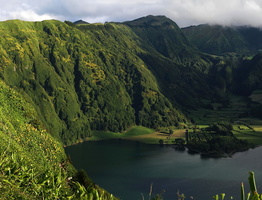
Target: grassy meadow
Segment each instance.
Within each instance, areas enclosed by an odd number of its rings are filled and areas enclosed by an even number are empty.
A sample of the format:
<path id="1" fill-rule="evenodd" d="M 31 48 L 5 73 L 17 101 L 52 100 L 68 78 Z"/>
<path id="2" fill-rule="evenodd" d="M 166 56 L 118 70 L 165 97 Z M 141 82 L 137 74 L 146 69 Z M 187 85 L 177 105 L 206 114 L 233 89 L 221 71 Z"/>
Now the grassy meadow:
<path id="1" fill-rule="evenodd" d="M 136 141 L 145 143 L 150 144 L 159 144 L 159 140 L 164 140 L 166 144 L 172 144 L 172 140 L 173 141 L 177 138 L 179 138 L 184 137 L 185 131 L 185 129 L 180 129 L 172 130 L 174 134 L 170 135 L 169 133 L 163 131 L 159 131 L 145 127 L 141 126 L 134 126 L 122 133 L 119 133 L 107 131 L 94 131 L 92 137 L 88 137 L 84 139 L 86 140 L 79 141 L 77 142 L 90 141 L 94 141 L 110 139 L 123 139 Z"/>

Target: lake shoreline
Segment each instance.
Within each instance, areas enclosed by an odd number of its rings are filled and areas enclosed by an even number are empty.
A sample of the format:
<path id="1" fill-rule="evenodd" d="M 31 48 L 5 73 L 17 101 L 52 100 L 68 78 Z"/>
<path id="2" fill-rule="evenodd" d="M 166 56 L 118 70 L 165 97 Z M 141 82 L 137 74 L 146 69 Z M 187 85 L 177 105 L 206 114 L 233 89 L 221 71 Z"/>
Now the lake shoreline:
<path id="1" fill-rule="evenodd" d="M 197 199 L 212 199 L 212 196 L 222 193 L 226 193 L 228 197 L 233 196 L 238 200 L 239 190 L 239 184 L 246 180 L 246 176 L 249 171 L 253 171 L 256 173 L 257 183 L 261 186 L 260 181 L 262 176 L 261 171 L 262 162 L 260 158 L 262 151 L 261 147 L 243 152 L 238 152 L 227 158 L 219 158 L 204 157 L 199 154 L 190 154 L 187 148 L 181 152 L 172 145 L 164 145 L 161 148 L 159 144 L 146 144 L 118 138 L 117 139 L 94 141 L 72 146 L 66 149 L 67 154 L 69 155 L 77 169 L 83 169 L 87 172 L 94 182 L 114 195 L 126 200 L 139 199 L 141 193 L 147 195 L 151 183 L 154 183 L 153 188 L 154 193 L 158 193 L 165 189 L 165 199 L 174 199 L 178 190 Z M 203 188 L 209 187 L 209 190 L 203 193 Z"/>
<path id="2" fill-rule="evenodd" d="M 190 147 L 190 145 L 182 145 L 170 144 L 150 143 L 145 142 L 147 141 L 135 140 L 135 138 L 129 139 L 131 138 L 104 138 L 106 139 L 87 140 L 87 139 L 79 141 L 79 142 L 68 146 L 64 146 L 64 148 L 71 147 L 69 146 L 74 146 L 87 142 L 91 142 L 110 141 L 131 141 L 139 144 L 143 144 L 147 145 L 165 147 L 173 147 L 178 151 L 187 151 L 188 154 L 197 154 L 204 158 L 228 158 L 232 157 L 235 153 L 243 152 L 247 151 L 251 149 L 254 149 L 261 146 L 262 145 L 250 146 L 249 148 L 245 148 L 233 151 L 228 153 L 224 152 L 214 152 L 216 151 L 210 152 L 206 152 L 199 150 L 200 149 Z"/>

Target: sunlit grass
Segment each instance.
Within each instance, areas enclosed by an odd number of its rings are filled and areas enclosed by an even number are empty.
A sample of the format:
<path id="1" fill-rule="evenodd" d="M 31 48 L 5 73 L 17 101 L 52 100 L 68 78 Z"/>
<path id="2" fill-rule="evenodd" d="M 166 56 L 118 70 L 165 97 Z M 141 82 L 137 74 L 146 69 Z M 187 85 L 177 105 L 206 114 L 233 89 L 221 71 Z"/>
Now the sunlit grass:
<path id="1" fill-rule="evenodd" d="M 155 132 L 155 130 L 145 127 L 141 126 L 136 126 L 132 128 L 125 133 L 123 134 L 126 136 L 131 136 L 144 135 L 149 134 Z"/>
<path id="2" fill-rule="evenodd" d="M 127 131 L 123 133 L 107 131 L 93 131 L 93 136 L 89 138 L 85 139 L 88 141 L 94 141 L 99 140 L 112 139 L 116 138 L 129 139 L 136 136 L 145 135 L 155 132 L 155 130 L 151 129 L 141 126 L 135 126 L 133 127 Z"/>
<path id="3" fill-rule="evenodd" d="M 233 131 L 235 136 L 239 139 L 247 140 L 247 141 L 256 145 L 262 145 L 262 132 L 256 132 L 246 129 L 245 130 L 237 131 L 235 130 Z"/>

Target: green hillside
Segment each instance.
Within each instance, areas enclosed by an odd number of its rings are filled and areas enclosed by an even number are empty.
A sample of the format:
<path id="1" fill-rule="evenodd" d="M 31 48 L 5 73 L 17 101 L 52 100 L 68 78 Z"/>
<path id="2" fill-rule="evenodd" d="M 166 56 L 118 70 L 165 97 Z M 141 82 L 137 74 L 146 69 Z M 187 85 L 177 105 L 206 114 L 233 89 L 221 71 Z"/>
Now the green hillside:
<path id="1" fill-rule="evenodd" d="M 122 132 L 135 125 L 140 125 L 152 128 L 171 126 L 178 126 L 188 122 L 188 118 L 183 114 L 182 109 L 195 108 L 203 106 L 203 100 L 220 101 L 228 92 L 232 92 L 235 85 L 235 68 L 242 62 L 229 58 L 208 55 L 201 52 L 190 43 L 176 23 L 163 16 L 148 16 L 130 22 L 97 24 L 63 22 L 52 20 L 40 22 L 28 22 L 13 20 L 0 23 L 0 29 L 2 36 L 0 40 L 0 76 L 8 85 L 16 89 L 33 105 L 46 129 L 57 139 L 68 145 L 84 138 L 92 136 L 92 131 L 99 130 L 105 131 Z"/>
<path id="2" fill-rule="evenodd" d="M 199 50 L 207 53 L 219 55 L 225 53 L 245 53 L 249 51 L 250 47 L 249 43 L 244 36 L 240 33 L 236 27 L 228 27 L 217 25 L 209 25 L 205 24 L 205 25 L 192 26 L 181 29 L 190 42 L 196 46 Z"/>
<path id="3" fill-rule="evenodd" d="M 44 128 L 34 108 L 17 92 L 9 87 L 2 81 L 0 81 L 0 170 L 0 185 L 1 199 L 15 200 L 20 199 L 31 200 L 40 199 L 99 199 L 95 196 L 105 199 L 115 199 L 114 197 L 92 183 L 93 182 L 81 172 L 76 172 L 69 162 L 64 152 L 63 145 L 49 134 Z"/>
<path id="4" fill-rule="evenodd" d="M 94 195 L 106 200 L 115 198 L 97 186 L 82 172 L 77 172 L 71 165 L 63 150 L 63 145 L 70 145 L 102 131 L 102 135 L 111 132 L 129 135 L 131 127 L 144 126 L 140 129 L 147 130 L 174 127 L 180 128 L 192 123 L 186 112 L 209 107 L 217 103 L 227 106 L 232 100 L 231 96 L 236 95 L 248 96 L 261 88 L 261 66 L 262 58 L 260 54 L 254 57 L 238 56 L 239 53 L 248 52 L 250 42 L 242 32 L 222 27 L 200 26 L 206 34 L 195 32 L 194 27 L 182 31 L 175 22 L 163 16 L 147 16 L 133 21 L 121 23 L 90 24 L 82 21 L 75 23 L 52 20 L 37 22 L 28 22 L 17 20 L 0 22 L 0 144 L 0 174 L 1 178 L 0 187 L 4 199 L 43 199 L 92 199 Z M 261 110 L 261 104 L 257 108 L 253 106 L 250 112 L 261 117 L 256 110 Z"/>
<path id="5" fill-rule="evenodd" d="M 261 28 L 254 27 L 242 26 L 237 28 L 239 32 L 246 40 L 249 44 L 249 48 L 251 52 L 255 52 L 262 49 L 262 33 Z"/>
<path id="6" fill-rule="evenodd" d="M 241 93 L 239 94 L 247 95 L 251 95 L 252 92 L 258 90 L 262 89 L 262 54 L 260 53 L 256 55 L 250 60 L 248 60 L 241 65 L 238 69 L 236 73 L 240 74 L 239 75 L 239 79 L 241 90 L 237 92 Z"/>
<path id="7" fill-rule="evenodd" d="M 18 89 L 22 93 L 31 100 L 45 126 L 55 137 L 60 138 L 67 144 L 72 143 L 79 139 L 91 136 L 93 130 L 122 131 L 135 124 L 155 128 L 161 126 L 168 126 L 188 121 L 183 114 L 175 108 L 180 104 L 189 105 L 197 101 L 196 97 L 206 94 L 210 89 L 202 75 L 202 69 L 207 68 L 211 65 L 210 60 L 205 61 L 198 53 L 191 61 L 186 61 L 183 52 L 171 60 L 172 56 L 167 57 L 160 51 L 135 33 L 132 28 L 124 24 L 111 23 L 101 24 L 85 24 L 75 25 L 71 23 L 63 23 L 58 21 L 26 22 L 16 20 L 3 22 L 0 24 L 3 35 L 0 39 L 1 47 L 0 55 L 1 59 L 1 76 L 7 84 Z M 181 38 L 181 45 L 194 55 L 195 50 L 190 46 L 178 27 L 173 26 L 174 34 L 179 33 Z M 163 38 L 167 32 L 163 27 Z M 199 62 L 194 62 L 195 58 Z M 193 67 L 189 63 L 194 63 Z"/>
<path id="8" fill-rule="evenodd" d="M 163 16 L 147 16 L 128 22 L 123 23 L 127 25 L 142 39 L 142 46 L 147 50 L 139 54 L 140 58 L 145 62 L 156 78 L 160 87 L 163 92 L 172 102 L 176 102 L 176 106 L 181 105 L 185 107 L 196 107 L 200 104 L 199 99 L 204 98 L 213 98 L 211 81 L 207 75 L 208 72 L 215 62 L 214 58 L 199 51 L 189 42 L 175 22 Z"/>
<path id="9" fill-rule="evenodd" d="M 77 28 L 58 21 L 31 22 L 13 21 L 7 21 L 0 24 L 3 35 L 0 40 L 1 46 L 0 56 L 1 60 L 1 76 L 10 86 L 15 87 L 31 99 L 47 129 L 57 138 L 61 137 L 65 143 L 69 144 L 81 138 L 90 136 L 91 130 L 99 130 L 122 131 L 135 124 L 153 127 L 169 125 L 185 120 L 184 116 L 174 108 L 167 98 L 160 91 L 153 75 L 144 62 L 136 55 L 144 51 L 138 47 L 139 39 L 128 26 L 111 24 L 95 24 Z M 156 120 L 163 117 L 167 120 Z"/>
<path id="10" fill-rule="evenodd" d="M 202 24 L 204 25 L 193 26 L 182 28 L 182 30 L 185 35 L 190 42 L 197 47 L 200 51 L 211 54 L 220 55 L 228 53 L 245 54 L 249 55 L 253 55 L 262 49 L 262 32 L 260 28 L 244 26 L 228 26 L 214 25 Z"/>
<path id="11" fill-rule="evenodd" d="M 151 16 L 144 17 L 128 22 L 123 23 L 127 25 L 142 39 L 143 48 L 150 52 L 155 51 L 159 53 L 163 56 L 172 60 L 176 64 L 182 65 L 188 67 L 193 67 L 202 70 L 208 66 L 212 65 L 212 62 L 205 56 L 195 48 L 192 44 L 186 37 L 182 31 L 175 22 L 164 16 L 153 16 L 149 15 Z"/>
<path id="12" fill-rule="evenodd" d="M 180 63 L 184 61 L 189 59 L 188 55 L 194 53 L 194 49 L 182 32 L 176 23 L 169 19 L 164 16 L 148 16 L 144 17 L 128 22 L 123 23 L 130 26 L 135 33 L 141 38 L 143 42 L 149 45 L 157 51 L 166 57 L 170 58 Z"/>
<path id="13" fill-rule="evenodd" d="M 101 130 L 122 131 L 135 124 L 139 124 L 151 127 L 172 125 L 176 123 L 184 123 L 187 119 L 181 112 L 177 110 L 161 92 L 152 73 L 141 59 L 136 54 L 143 51 L 137 43 L 139 39 L 128 26 L 111 24 L 99 25 L 88 25 L 83 28 L 57 21 L 27 22 L 14 20 L 0 23 L 1 36 L 0 43 L 0 67 L 1 85 L 1 150 L 1 189 L 4 199 L 38 199 L 42 198 L 53 199 L 95 199 L 99 196 L 104 199 L 115 199 L 112 196 L 93 184 L 84 174 L 75 172 L 66 158 L 61 141 L 65 144 L 71 144 L 92 134 L 91 130 Z"/>

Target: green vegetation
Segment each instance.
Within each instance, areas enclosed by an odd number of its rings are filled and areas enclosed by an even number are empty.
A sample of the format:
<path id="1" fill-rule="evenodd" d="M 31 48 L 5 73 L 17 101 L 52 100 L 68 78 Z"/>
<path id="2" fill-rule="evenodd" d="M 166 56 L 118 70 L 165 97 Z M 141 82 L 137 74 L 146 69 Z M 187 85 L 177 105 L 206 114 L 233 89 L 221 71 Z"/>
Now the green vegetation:
<path id="1" fill-rule="evenodd" d="M 24 199 L 28 200 L 32 199 L 85 199 L 89 200 L 98 199 L 117 199 L 97 186 L 86 176 L 79 174 L 69 162 L 64 152 L 63 145 L 49 134 L 45 129 L 36 112 L 32 106 L 17 92 L 9 87 L 2 81 L 0 81 L 0 170 L 0 185 L 1 199 Z M 90 184 L 83 184 L 84 180 Z"/>
<path id="2" fill-rule="evenodd" d="M 260 41 L 257 45 L 250 36 L 262 34 L 258 30 L 244 29 L 233 30 L 228 28 L 203 26 L 181 30 L 174 22 L 163 16 L 148 16 L 133 21 L 122 23 L 89 24 L 82 21 L 75 23 L 52 20 L 40 22 L 26 22 L 18 20 L 0 22 L 0 166 L 0 189 L 4 198 L 37 199 L 45 198 L 52 199 L 115 199 L 97 186 L 82 172 L 78 172 L 72 167 L 64 153 L 63 146 L 86 140 L 95 140 L 113 138 L 131 139 L 151 143 L 175 144 L 184 145 L 184 141 L 178 138 L 184 137 L 185 128 L 190 128 L 187 137 L 187 145 L 196 150 L 220 155 L 250 148 L 249 142 L 258 145 L 262 145 L 261 112 L 261 85 L 262 53 L 252 56 L 260 49 Z M 198 28 L 208 30 L 205 38 L 200 39 L 194 30 Z M 197 41 L 198 49 L 191 45 Z M 238 55 L 248 51 L 247 55 Z M 204 49 L 207 53 L 199 52 Z M 230 123 L 219 123 L 225 121 Z"/>
<path id="3" fill-rule="evenodd" d="M 181 29 L 185 35 L 189 40 L 193 44 L 200 50 L 207 53 L 218 55 L 224 55 L 228 53 L 235 54 L 233 53 L 251 55 L 258 52 L 262 46 L 261 36 L 262 34 L 261 29 L 253 27 L 233 27 L 227 26 L 213 25 L 203 24 L 205 25 L 192 26 Z"/>
<path id="4" fill-rule="evenodd" d="M 146 64 L 140 57 L 145 52 L 147 47 L 141 45 L 142 41 L 128 26 L 121 24 L 108 23 L 104 24 L 86 24 L 74 25 L 57 21 L 25 22 L 16 20 L 3 22 L 0 25 L 3 35 L 0 39 L 1 47 L 0 56 L 1 64 L 0 76 L 5 80 L 7 84 L 15 88 L 33 104 L 46 128 L 54 137 L 61 138 L 64 144 L 68 145 L 92 135 L 92 131 L 105 131 L 122 132 L 134 125 L 141 125 L 154 128 L 161 126 L 168 126 L 186 122 L 187 118 L 182 114 L 160 90 L 155 77 Z"/>
<path id="5" fill-rule="evenodd" d="M 202 51 L 208 53 L 218 55 L 231 52 L 242 53 L 250 51 L 249 44 L 248 42 L 242 34 L 236 28 L 228 27 L 217 25 L 209 25 L 205 24 L 205 25 L 192 26 L 185 28 L 182 29 L 184 33 L 191 43 L 193 44 Z"/>
<path id="6" fill-rule="evenodd" d="M 1 46 L 0 57 L 0 76 L 8 85 L 18 90 L 35 108 L 44 126 L 54 137 L 62 140 L 64 144 L 69 145 L 81 140 L 92 136 L 93 131 L 124 132 L 130 127 L 137 125 L 154 128 L 174 126 L 179 127 L 183 124 L 188 124 L 189 120 L 184 114 L 185 109 L 202 109 L 206 104 L 201 100 L 205 99 L 226 106 L 233 92 L 247 94 L 258 87 L 260 63 L 260 56 L 245 62 L 234 55 L 228 57 L 214 56 L 204 54 L 195 49 L 174 22 L 163 16 L 149 16 L 129 22 L 97 24 L 80 23 L 74 24 L 69 22 L 63 23 L 55 20 L 39 22 L 25 22 L 17 20 L 2 22 L 0 25 L 3 35 L 0 39 Z M 239 84 L 246 90 L 238 91 Z M 241 74 L 240 78 L 236 78 L 236 74 Z M 251 64 L 256 67 L 248 68 Z M 248 77 L 243 76 L 248 73 Z"/>
<path id="7" fill-rule="evenodd" d="M 92 133 L 92 137 L 89 137 L 84 140 L 88 141 L 92 141 L 108 139 L 131 139 L 135 140 L 138 139 L 139 136 L 144 136 L 156 132 L 152 129 L 151 129 L 141 126 L 134 126 L 127 131 L 122 133 L 111 132 L 107 131 L 108 132 L 98 131 L 93 131 Z M 143 142 L 147 142 L 143 140 Z"/>
<path id="8" fill-rule="evenodd" d="M 232 154 L 234 152 L 246 150 L 254 146 L 246 140 L 240 139 L 233 134 L 233 125 L 229 123 L 224 122 L 216 123 L 206 128 L 199 128 L 195 127 L 192 132 L 187 130 L 186 136 L 187 146 L 191 152 L 199 152 L 203 154 L 203 155 L 219 157 Z"/>
<path id="9" fill-rule="evenodd" d="M 250 171 L 249 174 L 248 180 L 250 188 L 250 192 L 246 194 L 245 195 L 245 190 L 244 185 L 245 184 L 241 183 L 241 200 L 261 200 L 262 198 L 262 194 L 259 194 L 257 190 L 255 178 L 254 172 Z M 225 193 L 221 193 L 223 194 L 213 196 L 213 199 L 218 200 L 224 200 L 226 195 Z M 231 198 L 232 200 L 232 197 Z"/>
<path id="10" fill-rule="evenodd" d="M 134 127 L 129 130 L 123 134 L 126 136 L 133 136 L 142 135 L 149 134 L 155 132 L 154 130 L 144 127 L 140 126 L 136 126 L 138 127 Z"/>

